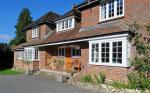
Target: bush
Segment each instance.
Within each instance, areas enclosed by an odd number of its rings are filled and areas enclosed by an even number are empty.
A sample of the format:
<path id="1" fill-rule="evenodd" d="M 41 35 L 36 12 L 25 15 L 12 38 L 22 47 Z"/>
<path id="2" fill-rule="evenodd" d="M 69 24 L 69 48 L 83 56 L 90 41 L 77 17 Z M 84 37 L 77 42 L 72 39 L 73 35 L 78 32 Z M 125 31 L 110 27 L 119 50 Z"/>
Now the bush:
<path id="1" fill-rule="evenodd" d="M 93 81 L 91 75 L 86 75 L 82 77 L 82 82 L 87 83 L 92 83 Z"/>
<path id="2" fill-rule="evenodd" d="M 112 86 L 114 86 L 116 88 L 120 89 L 124 89 L 129 88 L 128 84 L 127 84 L 123 82 L 116 81 L 114 82 L 113 82 Z"/>
<path id="3" fill-rule="evenodd" d="M 105 83 L 106 75 L 105 74 L 101 72 L 100 74 L 99 72 L 99 75 L 94 74 L 95 79 L 97 84 L 99 84 L 103 83 L 104 84 Z"/>
<path id="4" fill-rule="evenodd" d="M 145 77 L 147 76 L 137 73 L 131 73 L 128 75 L 129 83 L 129 87 L 133 89 L 142 89 L 140 90 L 150 89 L 150 77 Z"/>

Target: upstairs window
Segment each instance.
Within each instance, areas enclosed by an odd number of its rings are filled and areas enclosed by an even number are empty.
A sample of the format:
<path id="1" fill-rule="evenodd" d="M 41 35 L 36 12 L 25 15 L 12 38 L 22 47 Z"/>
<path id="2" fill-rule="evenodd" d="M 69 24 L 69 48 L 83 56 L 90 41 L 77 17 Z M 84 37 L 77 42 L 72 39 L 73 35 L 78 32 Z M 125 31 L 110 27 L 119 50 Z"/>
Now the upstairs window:
<path id="1" fill-rule="evenodd" d="M 32 27 L 32 38 L 36 38 L 40 35 L 38 35 L 39 31 L 39 28 L 38 27 L 34 27 L 33 29 Z"/>
<path id="2" fill-rule="evenodd" d="M 101 16 L 100 20 L 103 21 L 111 19 L 125 15 L 124 14 L 124 0 L 110 0 L 109 2 L 102 4 L 100 8 L 102 8 L 99 10 L 101 10 L 100 14 L 101 12 Z"/>
<path id="3" fill-rule="evenodd" d="M 57 22 L 56 21 L 57 27 L 57 31 L 61 31 L 66 30 L 73 28 L 74 28 L 74 24 L 75 24 L 74 18 L 67 18 L 62 20 L 61 20 Z"/>

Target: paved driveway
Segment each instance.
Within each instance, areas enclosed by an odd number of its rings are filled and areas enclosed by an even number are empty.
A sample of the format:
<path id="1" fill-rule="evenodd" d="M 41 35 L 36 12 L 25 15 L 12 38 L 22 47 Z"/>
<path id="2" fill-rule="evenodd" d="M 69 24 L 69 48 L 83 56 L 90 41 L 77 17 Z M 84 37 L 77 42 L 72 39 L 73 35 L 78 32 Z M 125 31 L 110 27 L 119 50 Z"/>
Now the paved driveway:
<path id="1" fill-rule="evenodd" d="M 0 93 L 96 93 L 96 92 L 84 89 L 78 88 L 80 87 L 71 86 L 66 84 L 62 84 L 57 82 L 54 80 L 50 80 L 36 76 L 28 76 L 24 75 L 8 76 L 4 76 L 0 75 Z"/>

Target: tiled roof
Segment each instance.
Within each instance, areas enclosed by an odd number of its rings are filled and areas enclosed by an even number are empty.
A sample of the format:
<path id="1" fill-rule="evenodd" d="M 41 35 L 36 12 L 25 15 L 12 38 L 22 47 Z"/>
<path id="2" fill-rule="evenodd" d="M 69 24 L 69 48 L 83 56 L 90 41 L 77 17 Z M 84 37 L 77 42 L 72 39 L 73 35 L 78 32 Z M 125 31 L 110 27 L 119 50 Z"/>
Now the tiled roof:
<path id="1" fill-rule="evenodd" d="M 40 19 L 35 20 L 35 21 L 24 28 L 25 29 L 31 28 L 32 26 L 37 25 L 44 22 L 47 23 L 53 23 L 55 20 L 56 19 L 60 17 L 60 15 L 53 12 L 48 12 L 48 13 L 39 18 Z"/>
<path id="2" fill-rule="evenodd" d="M 23 43 L 14 47 L 12 47 L 12 50 L 20 49 L 24 49 L 23 46 L 27 43 Z"/>
<path id="3" fill-rule="evenodd" d="M 60 17 L 55 20 L 56 21 L 66 18 L 71 16 L 80 17 L 81 15 L 79 11 L 73 9 L 69 11 Z"/>
<path id="4" fill-rule="evenodd" d="M 49 36 L 43 40 L 40 41 L 40 40 L 29 42 L 28 42 L 23 46 L 32 46 L 46 44 L 55 43 L 59 42 L 68 41 L 80 39 L 95 37 L 102 36 L 110 35 L 115 34 L 127 33 L 131 32 L 126 29 L 122 28 L 119 26 L 114 25 L 112 26 L 113 25 L 107 26 L 100 26 L 100 28 L 91 29 L 83 31 L 80 31 L 80 23 L 78 23 L 75 29 L 69 30 L 70 31 L 61 32 L 57 32 L 55 31 Z"/>

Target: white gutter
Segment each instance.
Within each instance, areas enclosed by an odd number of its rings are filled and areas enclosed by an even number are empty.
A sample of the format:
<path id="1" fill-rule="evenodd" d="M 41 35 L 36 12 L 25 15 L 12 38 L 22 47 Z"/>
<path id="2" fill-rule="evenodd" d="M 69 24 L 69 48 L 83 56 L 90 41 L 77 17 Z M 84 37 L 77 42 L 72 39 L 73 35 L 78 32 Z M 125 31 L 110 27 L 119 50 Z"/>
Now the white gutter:
<path id="1" fill-rule="evenodd" d="M 27 47 L 41 47 L 55 45 L 66 44 L 70 43 L 74 43 L 79 42 L 86 41 L 99 40 L 112 38 L 121 37 L 126 37 L 130 35 L 126 33 L 127 34 L 115 35 L 109 36 L 97 37 L 93 38 L 81 39 L 69 41 L 60 42 L 56 43 L 45 44 L 41 45 L 29 46 Z"/>

